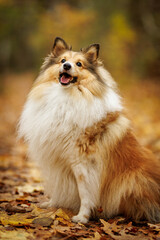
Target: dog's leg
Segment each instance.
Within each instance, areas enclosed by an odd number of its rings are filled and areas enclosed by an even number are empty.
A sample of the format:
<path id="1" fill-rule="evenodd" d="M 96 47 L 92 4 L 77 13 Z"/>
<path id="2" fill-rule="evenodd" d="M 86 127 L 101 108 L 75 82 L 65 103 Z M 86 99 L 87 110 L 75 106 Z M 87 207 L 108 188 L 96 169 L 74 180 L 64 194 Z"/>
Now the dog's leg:
<path id="1" fill-rule="evenodd" d="M 80 209 L 78 214 L 72 218 L 72 221 L 75 222 L 87 223 L 89 220 L 91 212 L 91 209 L 95 208 L 97 204 L 98 188 L 98 177 L 97 172 L 92 168 L 88 168 L 90 167 L 86 165 L 88 164 L 82 164 L 82 163 L 73 167 L 73 170 L 74 174 L 77 184 L 80 200 Z"/>

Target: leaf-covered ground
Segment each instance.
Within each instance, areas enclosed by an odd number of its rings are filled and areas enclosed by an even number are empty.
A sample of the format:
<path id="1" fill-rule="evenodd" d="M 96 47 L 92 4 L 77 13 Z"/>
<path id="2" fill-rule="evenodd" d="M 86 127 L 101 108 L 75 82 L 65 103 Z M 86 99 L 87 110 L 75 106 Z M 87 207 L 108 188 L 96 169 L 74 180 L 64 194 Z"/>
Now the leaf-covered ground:
<path id="1" fill-rule="evenodd" d="M 133 222 L 120 216 L 116 218 L 106 221 L 102 219 L 98 222 L 91 221 L 86 225 L 72 223 L 70 219 L 73 213 L 66 209 L 49 209 L 45 210 L 38 207 L 38 203 L 44 199 L 43 190 L 41 183 L 40 175 L 38 170 L 30 160 L 26 157 L 26 146 L 21 142 L 17 142 L 16 137 L 16 125 L 26 96 L 28 92 L 34 77 L 33 74 L 24 74 L 22 75 L 9 75 L 4 77 L 4 87 L 3 94 L 0 95 L 0 239 L 7 240 L 15 239 L 16 240 L 35 239 L 39 240 L 44 239 L 48 239 L 52 240 L 57 239 L 119 239 L 160 239 L 160 224 L 153 224 L 146 222 Z M 150 148 L 160 160 L 160 113 L 159 109 L 160 103 L 160 85 L 152 81 L 146 81 L 137 83 L 131 82 L 124 85 L 120 85 L 122 94 L 125 99 L 125 104 L 128 109 L 128 115 L 133 121 L 133 125 L 141 143 Z"/>

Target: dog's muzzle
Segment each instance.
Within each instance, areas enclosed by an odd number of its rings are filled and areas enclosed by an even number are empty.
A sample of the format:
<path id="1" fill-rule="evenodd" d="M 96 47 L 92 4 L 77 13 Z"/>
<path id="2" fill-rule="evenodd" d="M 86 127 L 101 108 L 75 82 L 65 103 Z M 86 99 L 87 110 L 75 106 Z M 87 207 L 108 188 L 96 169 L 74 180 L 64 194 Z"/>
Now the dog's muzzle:
<path id="1" fill-rule="evenodd" d="M 68 84 L 73 83 L 77 82 L 77 77 L 74 77 L 67 73 L 68 72 L 64 72 L 60 74 L 59 77 L 59 82 L 63 85 L 70 85 Z"/>

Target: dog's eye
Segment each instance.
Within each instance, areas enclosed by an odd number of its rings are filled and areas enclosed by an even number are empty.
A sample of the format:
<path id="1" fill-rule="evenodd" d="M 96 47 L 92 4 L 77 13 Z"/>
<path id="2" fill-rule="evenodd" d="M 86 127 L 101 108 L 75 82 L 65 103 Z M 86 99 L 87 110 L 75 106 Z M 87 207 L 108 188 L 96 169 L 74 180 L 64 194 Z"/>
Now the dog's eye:
<path id="1" fill-rule="evenodd" d="M 61 62 L 62 63 L 66 62 L 66 60 L 64 59 L 62 59 Z"/>
<path id="2" fill-rule="evenodd" d="M 79 68 L 80 67 L 82 66 L 81 62 L 77 62 L 76 64 Z"/>

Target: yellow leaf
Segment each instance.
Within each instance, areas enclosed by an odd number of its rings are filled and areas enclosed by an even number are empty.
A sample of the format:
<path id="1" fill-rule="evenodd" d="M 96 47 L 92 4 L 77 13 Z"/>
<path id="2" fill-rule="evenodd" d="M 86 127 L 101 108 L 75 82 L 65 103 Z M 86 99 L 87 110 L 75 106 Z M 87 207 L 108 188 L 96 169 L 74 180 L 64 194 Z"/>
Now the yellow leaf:
<path id="1" fill-rule="evenodd" d="M 7 215 L 5 212 L 0 212 L 0 220 L 3 226 L 4 225 L 20 226 L 28 226 L 32 223 L 33 219 L 28 219 L 26 218 L 30 215 L 27 214 L 23 214 L 17 213 L 13 215 L 9 215 L 11 216 Z"/>
<path id="2" fill-rule="evenodd" d="M 31 206 L 33 209 L 31 213 L 33 216 L 39 216 L 44 213 L 45 214 L 47 210 L 46 209 L 42 209 L 38 207 L 34 204 L 31 204 Z"/>
<path id="3" fill-rule="evenodd" d="M 66 220 L 70 220 L 69 216 L 60 208 L 54 213 L 54 214 L 49 217 L 52 217 L 54 220 L 57 216 L 58 217 L 62 218 Z"/>
<path id="4" fill-rule="evenodd" d="M 66 225 L 71 227 L 75 225 L 74 224 L 65 219 L 61 217 L 57 217 L 56 220 L 58 220 L 62 225 Z"/>
<path id="5" fill-rule="evenodd" d="M 99 240 L 101 239 L 101 235 L 97 232 L 95 232 L 94 235 L 94 239 Z"/>

